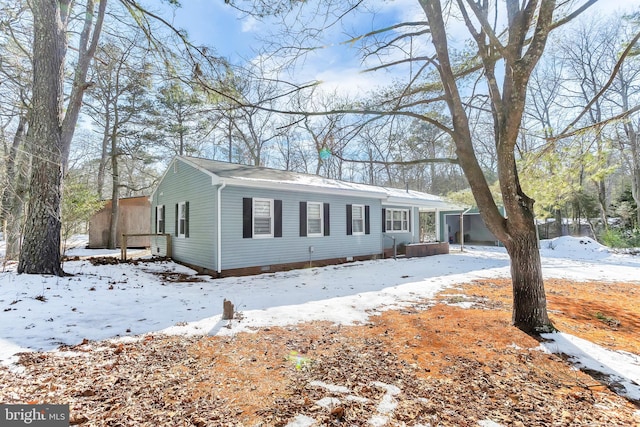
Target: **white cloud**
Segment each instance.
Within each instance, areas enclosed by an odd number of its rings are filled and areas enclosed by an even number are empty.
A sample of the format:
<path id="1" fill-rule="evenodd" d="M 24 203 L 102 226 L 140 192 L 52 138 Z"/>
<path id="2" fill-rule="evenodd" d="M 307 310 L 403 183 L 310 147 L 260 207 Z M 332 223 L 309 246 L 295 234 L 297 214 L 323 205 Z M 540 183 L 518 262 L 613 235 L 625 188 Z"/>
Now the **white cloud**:
<path id="1" fill-rule="evenodd" d="M 247 16 L 242 19 L 241 31 L 244 33 L 256 31 L 259 27 L 259 22 L 255 17 L 251 16 Z"/>

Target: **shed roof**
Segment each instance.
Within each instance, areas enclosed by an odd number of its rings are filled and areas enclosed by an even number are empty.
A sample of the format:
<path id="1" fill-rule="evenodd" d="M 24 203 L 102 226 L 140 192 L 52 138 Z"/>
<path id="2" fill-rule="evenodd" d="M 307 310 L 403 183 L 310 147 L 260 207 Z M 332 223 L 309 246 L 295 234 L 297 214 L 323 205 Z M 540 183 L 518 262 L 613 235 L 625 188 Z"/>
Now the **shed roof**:
<path id="1" fill-rule="evenodd" d="M 243 165 L 220 161 L 186 156 L 177 156 L 178 159 L 210 174 L 216 183 L 224 182 L 230 185 L 244 186 L 248 187 L 277 188 L 318 193 L 343 194 L 364 197 L 371 197 L 379 199 L 385 204 L 411 205 L 427 209 L 450 210 L 461 210 L 465 209 L 438 196 L 422 192 L 342 181 L 314 175 L 256 166 Z"/>

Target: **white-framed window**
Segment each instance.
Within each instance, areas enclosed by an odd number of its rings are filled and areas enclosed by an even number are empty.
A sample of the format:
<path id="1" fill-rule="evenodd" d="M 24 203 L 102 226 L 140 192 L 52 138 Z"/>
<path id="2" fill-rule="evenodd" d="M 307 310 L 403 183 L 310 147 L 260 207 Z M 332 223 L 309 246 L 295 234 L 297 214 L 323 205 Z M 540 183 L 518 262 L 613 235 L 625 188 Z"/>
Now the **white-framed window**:
<path id="1" fill-rule="evenodd" d="M 323 204 L 318 202 L 307 202 L 307 236 L 315 237 L 319 236 L 323 236 Z"/>
<path id="2" fill-rule="evenodd" d="M 354 235 L 365 234 L 365 209 L 364 205 L 352 205 L 352 234 Z"/>
<path id="3" fill-rule="evenodd" d="M 159 234 L 163 234 L 165 231 L 165 210 L 164 205 L 160 205 L 156 206 L 156 233 Z"/>
<path id="4" fill-rule="evenodd" d="M 180 202 L 178 205 L 178 237 L 186 237 L 188 216 L 187 209 L 187 202 Z"/>
<path id="5" fill-rule="evenodd" d="M 273 207 L 274 203 L 273 199 L 269 199 L 253 198 L 253 238 L 261 238 L 274 237 L 273 222 Z"/>
<path id="6" fill-rule="evenodd" d="M 387 208 L 385 212 L 386 227 L 385 228 L 386 232 L 410 232 L 409 209 L 391 209 Z"/>

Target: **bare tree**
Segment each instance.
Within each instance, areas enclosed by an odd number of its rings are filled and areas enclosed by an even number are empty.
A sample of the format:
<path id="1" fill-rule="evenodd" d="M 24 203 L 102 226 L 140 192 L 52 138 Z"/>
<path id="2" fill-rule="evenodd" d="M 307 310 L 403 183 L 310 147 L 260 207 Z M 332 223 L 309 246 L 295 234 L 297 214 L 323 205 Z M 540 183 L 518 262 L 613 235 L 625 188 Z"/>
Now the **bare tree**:
<path id="1" fill-rule="evenodd" d="M 543 53 L 548 35 L 554 25 L 553 16 L 556 6 L 554 1 L 550 0 L 520 2 L 516 0 L 507 0 L 502 11 L 506 13 L 506 27 L 502 30 L 491 24 L 492 15 L 499 12 L 500 6 L 487 2 L 476 3 L 460 0 L 456 2 L 468 30 L 474 40 L 488 90 L 498 163 L 498 177 L 507 219 L 501 215 L 475 154 L 468 114 L 452 58 L 441 2 L 419 0 L 428 21 L 435 53 L 436 66 L 443 88 L 442 92 L 451 116 L 450 127 L 438 122 L 452 137 L 461 166 L 465 173 L 485 224 L 504 245 L 510 257 L 513 289 L 513 324 L 528 332 L 539 332 L 551 330 L 551 323 L 547 314 L 540 256 L 538 250 L 533 207 L 534 201 L 525 194 L 520 185 L 515 152 L 525 105 L 526 91 L 531 73 Z M 504 76 L 501 85 L 497 75 L 498 67 L 503 67 Z"/>
<path id="2" fill-rule="evenodd" d="M 565 54 L 565 99 L 574 100 L 574 105 L 565 106 L 570 108 L 590 104 L 583 118 L 584 126 L 592 126 L 592 131 L 579 136 L 585 139 L 585 152 L 595 157 L 600 164 L 600 169 L 603 170 L 612 163 L 609 157 L 612 150 L 610 139 L 605 136 L 605 130 L 601 123 L 608 117 L 612 116 L 606 97 L 595 98 L 605 84 L 617 60 L 619 26 L 613 24 L 619 20 L 604 22 L 594 19 L 583 22 L 572 31 L 568 32 L 561 43 L 562 50 Z M 585 170 L 585 175 L 596 191 L 600 213 L 600 219 L 604 227 L 607 227 L 607 210 L 609 203 L 609 194 L 605 173 L 589 173 Z M 592 30 L 598 27 L 598 31 Z"/>
<path id="3" fill-rule="evenodd" d="M 612 87 L 612 93 L 610 97 L 618 110 L 622 112 L 626 116 L 640 101 L 640 59 L 636 53 L 630 60 L 626 61 L 619 69 Z M 622 121 L 621 126 L 625 137 L 619 138 L 624 161 L 627 165 L 630 174 L 631 188 L 632 196 L 637 206 L 640 206 L 640 123 L 637 116 L 632 116 Z M 636 211 L 636 223 L 640 225 L 640 207 Z M 635 21 L 639 18 L 635 16 Z M 632 21 L 637 26 L 637 22 Z M 625 35 L 625 39 L 630 37 Z"/>
<path id="4" fill-rule="evenodd" d="M 24 208 L 28 192 L 27 184 L 30 162 L 25 141 L 31 92 L 31 83 L 29 79 L 32 67 L 30 54 L 31 46 L 32 21 L 25 1 L 9 2 L 2 1 L 0 5 L 0 26 L 3 30 L 0 36 L 0 49 L 3 53 L 0 63 L 0 91 L 3 95 L 0 101 L 0 137 L 2 141 L 2 154 L 0 174 L 0 221 L 6 244 L 5 260 L 18 260 L 24 222 Z"/>
<path id="5" fill-rule="evenodd" d="M 558 164 L 544 159 L 550 150 L 559 155 L 559 148 L 557 144 L 550 147 L 543 147 L 543 156 L 538 152 L 548 137 L 552 137 L 561 126 L 559 122 L 564 115 L 560 114 L 561 106 L 557 103 L 561 93 L 563 80 L 562 75 L 563 66 L 562 59 L 554 55 L 547 55 L 534 71 L 531 77 L 528 92 L 528 101 L 526 111 L 525 128 L 530 137 L 522 139 L 526 141 L 532 140 L 537 142 L 537 146 L 532 143 L 522 147 L 522 157 L 527 158 L 530 152 L 536 158 L 536 167 L 545 168 L 544 173 L 551 177 L 559 177 Z M 551 211 L 554 217 L 555 233 L 558 237 L 562 235 L 562 206 L 567 196 L 564 192 L 550 185 L 545 195 L 546 203 L 542 199 L 543 208 Z M 536 184 L 537 188 L 543 187 Z"/>
<path id="6" fill-rule="evenodd" d="M 454 1 L 417 0 L 425 17 L 373 29 L 365 34 L 356 35 L 349 41 L 361 48 L 370 72 L 395 68 L 406 70 L 405 85 L 395 85 L 387 91 L 385 102 L 364 103 L 348 108 L 312 114 L 341 113 L 348 112 L 380 117 L 392 115 L 412 117 L 435 126 L 453 141 L 458 161 L 469 183 L 485 224 L 504 245 L 510 257 L 513 288 L 513 324 L 527 332 L 543 332 L 553 329 L 547 313 L 542 270 L 534 217 L 534 200 L 525 193 L 520 184 L 516 147 L 520 137 L 527 90 L 531 75 L 543 52 L 550 32 L 577 16 L 596 1 L 587 0 L 572 9 L 576 2 L 557 4 L 554 0 Z M 501 198 L 507 215 L 503 217 L 490 188 L 490 184 L 480 163 L 473 118 L 488 115 L 493 141 Z M 279 46 L 278 54 L 295 56 L 313 49 L 312 41 L 323 33 L 315 26 L 298 33 L 297 42 Z M 322 18 L 327 26 L 336 26 L 340 19 L 361 6 L 359 1 L 338 4 L 330 2 L 331 10 Z M 448 24 L 460 18 L 473 43 L 462 50 L 450 41 Z M 271 11 L 280 12 L 288 2 L 278 2 L 273 5 L 255 0 L 262 13 Z M 432 113 L 441 108 L 443 119 Z M 377 65 L 372 63 L 373 58 L 380 60 Z"/>
<path id="7" fill-rule="evenodd" d="M 145 112 L 151 109 L 147 94 L 150 80 L 149 64 L 146 59 L 147 50 L 138 48 L 135 35 L 130 39 L 122 38 L 118 40 L 106 39 L 96 54 L 98 61 L 95 67 L 95 86 L 89 93 L 92 103 L 93 119 L 98 128 L 102 129 L 102 145 L 101 172 L 108 168 L 111 173 L 111 210 L 108 247 L 114 248 L 118 245 L 117 227 L 119 219 L 119 201 L 123 181 L 120 170 L 121 159 L 127 151 L 124 142 L 128 139 L 135 139 L 135 128 Z"/>

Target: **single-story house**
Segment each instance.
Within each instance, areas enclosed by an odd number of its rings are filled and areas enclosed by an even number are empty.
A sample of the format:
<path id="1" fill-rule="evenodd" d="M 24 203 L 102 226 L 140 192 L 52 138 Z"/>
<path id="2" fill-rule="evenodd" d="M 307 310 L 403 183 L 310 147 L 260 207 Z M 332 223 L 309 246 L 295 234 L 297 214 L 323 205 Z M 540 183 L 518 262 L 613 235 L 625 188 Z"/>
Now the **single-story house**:
<path id="1" fill-rule="evenodd" d="M 347 182 L 311 175 L 177 155 L 172 161 L 150 197 L 152 229 L 152 254 L 163 255 L 170 244 L 173 259 L 209 274 L 232 275 L 281 270 L 309 265 L 321 265 L 384 256 L 392 247 L 409 247 L 420 242 L 420 218 L 421 214 L 435 216 L 435 239 L 448 253 L 448 237 L 443 219 L 446 214 L 461 213 L 463 209 L 436 196 L 420 192 Z"/>
<path id="2" fill-rule="evenodd" d="M 117 248 L 121 245 L 122 234 L 149 234 L 151 231 L 151 224 L 149 215 L 150 205 L 149 196 L 139 196 L 119 199 L 119 214 L 117 228 Z M 91 217 L 89 221 L 89 234 L 88 247 L 93 249 L 102 248 L 107 248 L 108 244 L 111 215 L 112 200 L 107 200 L 102 208 Z M 127 246 L 132 247 L 150 247 L 150 238 L 146 236 L 131 237 L 127 241 Z"/>

